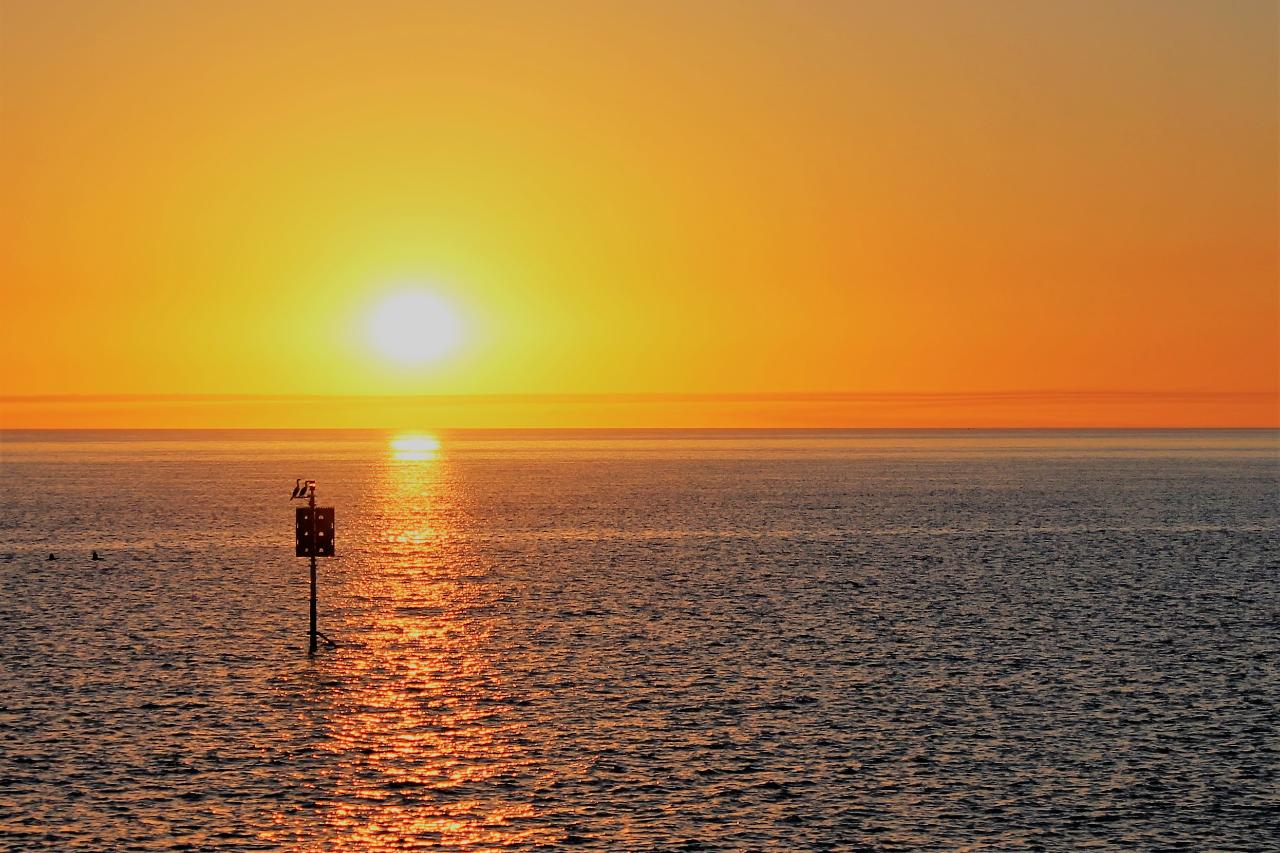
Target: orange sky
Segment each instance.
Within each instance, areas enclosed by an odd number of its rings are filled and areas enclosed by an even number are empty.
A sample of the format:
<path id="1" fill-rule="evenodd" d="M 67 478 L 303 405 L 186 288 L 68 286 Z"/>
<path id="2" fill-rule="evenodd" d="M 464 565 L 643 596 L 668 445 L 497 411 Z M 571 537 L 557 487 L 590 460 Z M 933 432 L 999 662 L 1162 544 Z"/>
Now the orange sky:
<path id="1" fill-rule="evenodd" d="M 1280 286 L 1277 282 L 1277 11 L 1274 2 L 584 3 L 0 2 L 0 282 L 0 404 L 4 426 L 300 426 L 271 404 L 239 396 L 234 407 L 173 402 L 172 395 L 324 395 L 313 426 L 467 426 L 634 425 L 1280 425 Z M 392 364 L 368 346 L 361 321 L 385 294 L 419 286 L 454 304 L 466 330 L 454 352 L 420 368 Z M 621 406 L 544 395 L 660 395 Z M 392 395 L 450 395 L 436 407 L 385 400 Z M 380 395 L 352 415 L 352 395 Z M 537 395 L 516 406 L 494 395 Z"/>

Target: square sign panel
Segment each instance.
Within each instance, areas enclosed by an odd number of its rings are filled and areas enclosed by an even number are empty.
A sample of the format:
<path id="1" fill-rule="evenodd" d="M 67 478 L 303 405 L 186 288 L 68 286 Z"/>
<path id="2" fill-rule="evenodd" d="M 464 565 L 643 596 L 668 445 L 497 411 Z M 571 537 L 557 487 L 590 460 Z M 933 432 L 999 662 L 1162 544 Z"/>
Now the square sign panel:
<path id="1" fill-rule="evenodd" d="M 335 516 L 333 507 L 314 507 L 296 508 L 295 528 L 296 538 L 296 557 L 335 557 Z"/>
<path id="2" fill-rule="evenodd" d="M 333 557 L 335 553 L 335 519 L 334 508 L 330 507 L 314 508 L 314 529 L 316 556 L 325 557 Z"/>
<path id="3" fill-rule="evenodd" d="M 295 522 L 296 544 L 296 556 L 301 557 L 315 556 L 314 545 L 314 526 L 313 521 L 314 511 L 309 508 L 297 508 Z"/>

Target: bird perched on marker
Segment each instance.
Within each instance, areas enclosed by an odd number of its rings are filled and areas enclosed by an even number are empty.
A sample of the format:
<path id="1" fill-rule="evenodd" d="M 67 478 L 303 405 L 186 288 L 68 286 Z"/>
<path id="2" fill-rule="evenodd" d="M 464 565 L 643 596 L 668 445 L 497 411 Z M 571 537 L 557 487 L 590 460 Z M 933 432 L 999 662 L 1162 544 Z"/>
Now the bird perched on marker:
<path id="1" fill-rule="evenodd" d="M 295 482 L 295 486 L 291 495 L 290 500 L 292 500 L 299 497 L 302 490 L 301 481 L 299 477 Z"/>

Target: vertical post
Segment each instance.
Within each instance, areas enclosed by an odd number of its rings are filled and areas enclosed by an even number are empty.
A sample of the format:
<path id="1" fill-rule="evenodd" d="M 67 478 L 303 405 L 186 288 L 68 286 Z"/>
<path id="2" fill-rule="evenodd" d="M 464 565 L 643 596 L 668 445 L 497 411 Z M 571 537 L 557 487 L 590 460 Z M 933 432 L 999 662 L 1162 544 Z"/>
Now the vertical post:
<path id="1" fill-rule="evenodd" d="M 316 559 L 314 555 L 310 559 L 310 618 L 309 641 L 309 656 L 315 656 L 317 649 L 317 568 Z"/>
<path id="2" fill-rule="evenodd" d="M 310 616 L 309 639 L 309 656 L 315 656 L 317 649 L 317 639 L 318 635 L 317 622 L 317 565 L 314 553 L 314 546 L 316 539 L 314 532 L 314 511 L 312 517 L 313 533 L 311 540 L 313 547 L 313 552 L 310 558 Z M 309 493 L 309 507 L 314 510 L 315 503 L 314 486 Z"/>

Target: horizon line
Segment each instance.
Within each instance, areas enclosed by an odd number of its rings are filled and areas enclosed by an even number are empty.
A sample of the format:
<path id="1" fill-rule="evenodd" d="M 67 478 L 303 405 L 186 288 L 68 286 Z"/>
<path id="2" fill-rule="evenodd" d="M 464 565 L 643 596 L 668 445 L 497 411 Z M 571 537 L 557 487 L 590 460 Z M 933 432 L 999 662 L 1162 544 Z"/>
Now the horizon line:
<path id="1" fill-rule="evenodd" d="M 961 402 L 1012 400 L 1078 400 L 1082 399 L 1117 400 L 1251 400 L 1280 399 L 1280 390 L 1241 390 L 1035 389 L 1015 390 L 917 391 L 686 392 L 585 392 L 437 394 L 384 394 L 172 393 L 15 394 L 0 395 L 0 404 L 19 403 L 177 403 L 342 401 L 470 403 L 545 402 L 581 403 L 598 402 L 622 403 L 707 402 L 713 403 L 756 402 Z"/>
<path id="2" fill-rule="evenodd" d="M 1057 429 L 1090 428 L 1273 428 L 1280 425 L 1280 390 L 1228 390 L 1027 389 L 950 391 L 843 391 L 416 394 L 14 394 L 0 396 L 0 424 L 9 429 L 64 428 L 288 428 L 303 420 L 318 427 L 338 429 L 431 427 L 437 429 L 647 429 L 824 428 L 839 429 L 1034 428 Z"/>
<path id="3" fill-rule="evenodd" d="M 501 434 L 528 433 L 843 433 L 988 432 L 1060 432 L 1083 433 L 1124 432 L 1267 432 L 1280 433 L 1280 426 L 982 426 L 819 426 L 813 427 L 791 426 L 714 426 L 638 427 L 613 426 L 493 427 L 266 427 L 261 426 L 229 427 L 7 427 L 0 424 L 0 433 L 72 432 L 236 432 L 327 433 L 422 433 L 440 435 L 470 433 Z"/>

